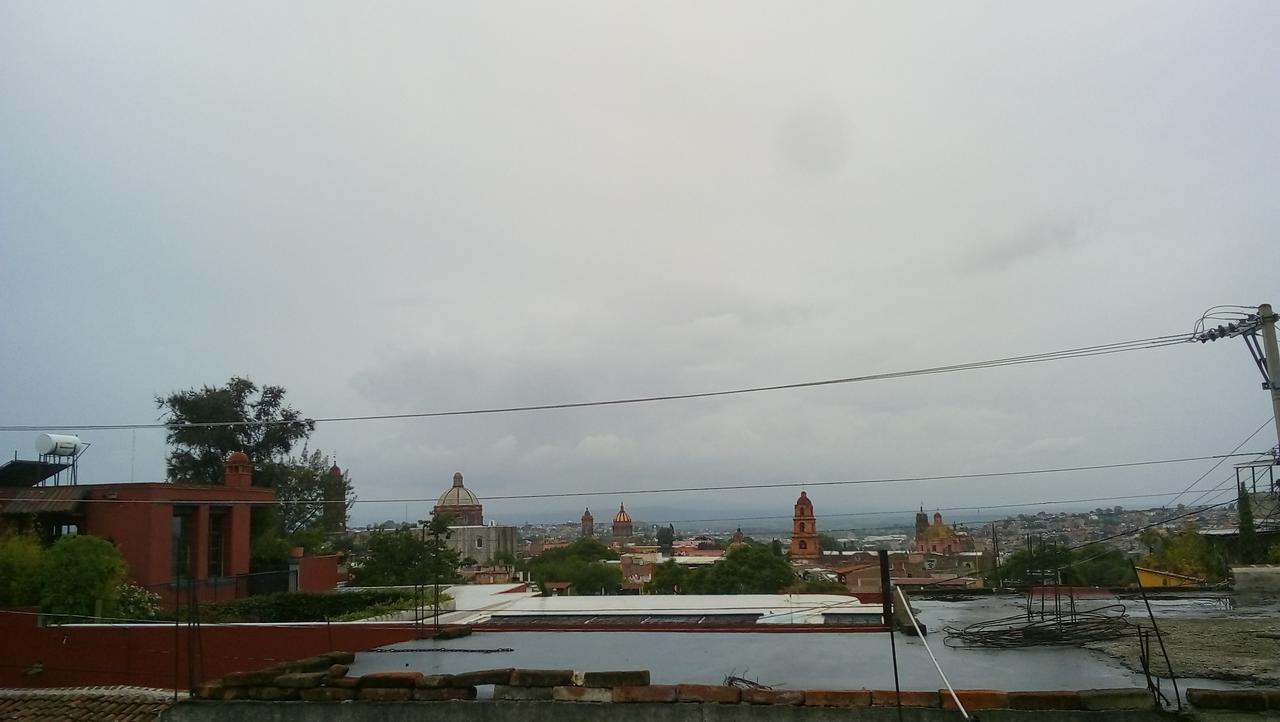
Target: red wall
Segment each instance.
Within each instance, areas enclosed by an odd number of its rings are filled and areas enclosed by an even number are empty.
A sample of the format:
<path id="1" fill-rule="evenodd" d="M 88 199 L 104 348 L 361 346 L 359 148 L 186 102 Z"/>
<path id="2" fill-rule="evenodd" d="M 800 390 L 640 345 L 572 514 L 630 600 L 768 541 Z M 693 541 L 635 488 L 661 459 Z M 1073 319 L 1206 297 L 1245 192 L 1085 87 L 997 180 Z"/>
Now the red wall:
<path id="1" fill-rule="evenodd" d="M 0 664 L 0 687 L 45 687 L 127 685 L 170 688 L 188 689 L 188 665 L 194 663 L 196 682 L 214 679 L 235 671 L 254 671 L 282 661 L 292 660 L 336 650 L 361 651 L 414 638 L 413 623 L 377 625 L 348 623 L 287 625 L 205 625 L 199 629 L 197 644 L 189 645 L 194 636 L 185 625 L 83 625 L 39 627 L 33 610 L 0 609 L 0 636 L 4 641 Z M 43 671 L 27 674 L 38 663 Z"/>
<path id="2" fill-rule="evenodd" d="M 339 557 L 335 555 L 304 557 L 296 559 L 298 572 L 297 585 L 298 591 L 307 592 L 316 592 L 329 591 L 336 588 L 338 581 L 338 565 Z"/>

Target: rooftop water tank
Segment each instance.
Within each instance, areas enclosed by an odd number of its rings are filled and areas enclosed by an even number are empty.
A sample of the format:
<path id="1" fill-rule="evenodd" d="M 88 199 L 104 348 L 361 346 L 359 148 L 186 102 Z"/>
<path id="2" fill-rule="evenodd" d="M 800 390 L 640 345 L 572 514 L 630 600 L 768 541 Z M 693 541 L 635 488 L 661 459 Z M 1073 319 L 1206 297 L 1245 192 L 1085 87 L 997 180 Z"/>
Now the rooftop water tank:
<path id="1" fill-rule="evenodd" d="M 76 456 L 83 447 L 83 443 L 77 436 L 69 435 L 49 434 L 45 433 L 38 436 L 36 440 L 36 451 L 38 455 L 68 457 Z"/>

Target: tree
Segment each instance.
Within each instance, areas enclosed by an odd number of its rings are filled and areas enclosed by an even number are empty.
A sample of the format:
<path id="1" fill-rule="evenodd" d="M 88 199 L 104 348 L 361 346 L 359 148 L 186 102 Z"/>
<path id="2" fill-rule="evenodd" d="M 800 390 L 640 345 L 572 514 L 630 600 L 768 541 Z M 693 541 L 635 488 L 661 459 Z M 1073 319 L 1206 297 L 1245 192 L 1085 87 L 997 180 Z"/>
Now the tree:
<path id="1" fill-rule="evenodd" d="M 687 569 L 673 560 L 668 560 L 654 568 L 650 582 L 646 586 L 647 591 L 657 594 L 677 594 L 685 591 L 689 578 L 689 573 Z"/>
<path id="2" fill-rule="evenodd" d="M 815 578 L 795 583 L 785 588 L 786 592 L 792 594 L 839 594 L 848 593 L 849 590 L 843 585 L 836 581 L 824 578 Z"/>
<path id="3" fill-rule="evenodd" d="M 267 462 L 287 455 L 298 441 L 305 440 L 314 429 L 315 423 L 284 403 L 285 389 L 279 386 L 259 386 L 247 379 L 233 376 L 225 386 L 183 390 L 154 398 L 168 427 L 166 441 L 172 448 L 166 460 L 169 478 L 180 482 L 213 484 L 222 482 L 225 458 L 233 451 L 242 450 L 248 454 L 254 465 L 255 484 L 272 487 L 274 480 L 269 476 L 270 470 L 264 466 Z M 232 426 L 196 426 L 210 422 L 261 422 Z"/>
<path id="4" fill-rule="evenodd" d="M 622 580 L 621 570 L 617 566 L 605 564 L 602 560 L 616 560 L 618 555 L 593 538 L 581 538 L 564 547 L 549 550 L 528 561 L 528 568 L 534 580 L 540 585 L 546 582 L 567 582 L 571 584 L 575 592 L 582 595 L 592 595 L 616 591 Z"/>
<path id="5" fill-rule="evenodd" d="M 117 613 L 120 588 L 125 579 L 127 568 L 121 555 L 114 545 L 104 539 L 87 535 L 63 536 L 46 550 L 41 576 L 41 608 L 45 614 L 88 617 L 95 616 L 112 616 Z"/>
<path id="6" fill-rule="evenodd" d="M 371 533 L 365 551 L 354 576 L 356 584 L 363 586 L 398 586 L 436 583 L 438 577 L 440 583 L 454 583 L 460 579 L 456 570 L 460 561 L 458 553 L 447 546 L 449 514 L 438 514 L 425 529 L 415 529 L 406 525 L 393 530 L 379 530 Z"/>
<path id="7" fill-rule="evenodd" d="M 1238 552 L 1241 562 L 1245 564 L 1254 564 L 1261 558 L 1261 551 L 1256 533 L 1252 509 L 1252 500 L 1244 484 L 1240 483 L 1238 487 L 1239 541 Z"/>
<path id="8" fill-rule="evenodd" d="M 668 555 L 672 553 L 674 538 L 674 526 L 669 524 L 668 527 L 660 528 L 657 532 L 656 537 L 660 552 Z"/>
<path id="9" fill-rule="evenodd" d="M 773 554 L 769 547 L 753 544 L 747 544 L 729 551 L 724 560 L 694 574 L 689 581 L 690 592 L 700 594 L 768 594 L 777 593 L 795 581 L 795 575 L 789 563 L 782 558 Z"/>
<path id="10" fill-rule="evenodd" d="M 44 562 L 44 551 L 37 539 L 31 535 L 0 535 L 0 606 L 24 606 L 37 605 L 40 600 L 40 588 L 41 572 Z"/>
<path id="11" fill-rule="evenodd" d="M 826 551 L 835 551 L 843 548 L 841 544 L 831 535 L 823 533 L 819 533 L 818 536 L 820 549 Z"/>
<path id="12" fill-rule="evenodd" d="M 299 456 L 291 456 L 283 461 L 267 461 L 263 463 L 264 471 L 274 482 L 277 499 L 282 502 L 279 508 L 279 520 L 282 531 L 287 535 L 321 525 L 326 508 L 325 501 L 329 484 L 335 481 L 341 485 L 340 491 L 345 503 L 342 510 L 344 519 L 356 500 L 349 472 L 331 475 L 333 467 L 328 456 L 318 450 L 310 452 L 305 444 Z"/>
<path id="13" fill-rule="evenodd" d="M 783 556 L 783 549 L 782 544 L 780 540 L 775 538 L 770 543 L 770 549 L 772 553 L 776 556 L 781 557 Z"/>

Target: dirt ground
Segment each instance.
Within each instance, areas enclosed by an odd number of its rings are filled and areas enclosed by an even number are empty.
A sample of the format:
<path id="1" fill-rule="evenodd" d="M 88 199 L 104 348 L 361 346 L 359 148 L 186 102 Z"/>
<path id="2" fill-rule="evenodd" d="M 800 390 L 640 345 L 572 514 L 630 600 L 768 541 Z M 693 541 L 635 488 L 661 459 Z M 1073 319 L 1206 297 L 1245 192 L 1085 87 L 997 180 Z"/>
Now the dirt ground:
<path id="1" fill-rule="evenodd" d="M 1227 680 L 1245 680 L 1269 686 L 1280 686 L 1280 617 L 1253 617 L 1232 619 L 1214 618 L 1159 619 L 1158 623 L 1175 673 L 1180 677 L 1196 677 Z M 1099 650 L 1117 658 L 1133 670 L 1141 671 L 1138 640 L 1134 637 L 1085 644 L 1087 648 Z M 1153 636 L 1152 641 L 1152 670 L 1164 676 L 1165 663 Z"/>

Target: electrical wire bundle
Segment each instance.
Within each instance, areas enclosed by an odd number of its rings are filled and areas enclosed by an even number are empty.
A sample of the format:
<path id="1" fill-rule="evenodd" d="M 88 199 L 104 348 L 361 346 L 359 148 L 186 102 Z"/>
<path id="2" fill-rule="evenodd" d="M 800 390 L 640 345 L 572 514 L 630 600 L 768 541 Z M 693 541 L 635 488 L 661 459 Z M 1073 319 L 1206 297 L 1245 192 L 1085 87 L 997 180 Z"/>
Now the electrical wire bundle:
<path id="1" fill-rule="evenodd" d="M 952 648 L 1018 648 L 1036 646 L 1069 646 L 1130 635 L 1136 627 L 1128 618 L 1123 604 L 1116 604 L 1083 611 L 1048 612 L 1029 618 L 1026 614 L 975 623 L 962 628 L 946 627 L 944 643 Z"/>

